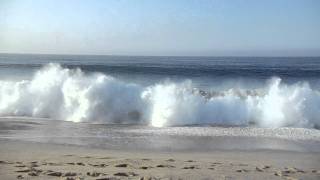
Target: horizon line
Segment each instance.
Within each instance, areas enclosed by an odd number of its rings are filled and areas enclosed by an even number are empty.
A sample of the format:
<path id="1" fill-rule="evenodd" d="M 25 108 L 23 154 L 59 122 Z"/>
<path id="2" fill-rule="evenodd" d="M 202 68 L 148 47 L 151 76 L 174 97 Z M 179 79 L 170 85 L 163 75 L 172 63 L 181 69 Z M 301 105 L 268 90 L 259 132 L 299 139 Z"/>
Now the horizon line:
<path id="1" fill-rule="evenodd" d="M 247 55 L 140 55 L 120 54 L 75 54 L 69 53 L 71 54 L 63 53 L 26 53 L 6 52 L 0 52 L 0 54 L 15 55 L 43 55 L 70 56 L 106 56 L 133 57 L 255 57 L 260 58 L 258 57 L 264 58 L 262 57 L 279 58 L 300 58 L 304 57 L 309 58 L 320 58 L 320 55 L 275 55 L 277 56 L 269 55 L 257 55 L 253 56 Z"/>

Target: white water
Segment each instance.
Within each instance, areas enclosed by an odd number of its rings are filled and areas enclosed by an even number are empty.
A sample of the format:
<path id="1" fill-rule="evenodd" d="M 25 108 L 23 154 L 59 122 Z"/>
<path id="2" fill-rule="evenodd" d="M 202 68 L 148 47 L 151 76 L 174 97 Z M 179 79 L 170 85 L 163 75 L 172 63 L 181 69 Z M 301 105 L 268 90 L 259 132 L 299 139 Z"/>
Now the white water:
<path id="1" fill-rule="evenodd" d="M 84 121 L 88 122 L 146 124 L 158 127 L 169 126 L 199 124 L 234 125 L 245 126 L 251 124 L 261 127 L 306 127 L 311 128 L 320 126 L 320 94 L 318 90 L 311 89 L 307 82 L 303 82 L 292 85 L 282 84 L 279 78 L 271 78 L 262 89 L 249 90 L 243 89 L 231 89 L 219 92 L 212 92 L 205 96 L 201 95 L 200 91 L 194 88 L 191 81 L 186 81 L 182 83 L 164 82 L 147 87 L 142 87 L 136 84 L 129 84 L 101 73 L 86 74 L 78 69 L 67 69 L 55 64 L 49 64 L 37 72 L 31 80 L 16 81 L 0 80 L 0 116 L 25 116 L 57 119 L 78 122 Z"/>

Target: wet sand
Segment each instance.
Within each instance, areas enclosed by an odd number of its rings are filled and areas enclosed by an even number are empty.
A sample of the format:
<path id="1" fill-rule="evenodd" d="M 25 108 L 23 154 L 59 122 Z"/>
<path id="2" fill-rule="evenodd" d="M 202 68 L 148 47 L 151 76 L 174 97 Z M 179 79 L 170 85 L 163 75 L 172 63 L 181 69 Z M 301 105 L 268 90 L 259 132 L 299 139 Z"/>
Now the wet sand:
<path id="1" fill-rule="evenodd" d="M 320 179 L 320 153 L 310 153 L 270 150 L 245 151 L 237 150 L 201 152 L 183 152 L 120 151 L 102 149 L 71 145 L 60 145 L 49 143 L 28 142 L 16 140 L 0 139 L 0 179 L 92 179 Z"/>

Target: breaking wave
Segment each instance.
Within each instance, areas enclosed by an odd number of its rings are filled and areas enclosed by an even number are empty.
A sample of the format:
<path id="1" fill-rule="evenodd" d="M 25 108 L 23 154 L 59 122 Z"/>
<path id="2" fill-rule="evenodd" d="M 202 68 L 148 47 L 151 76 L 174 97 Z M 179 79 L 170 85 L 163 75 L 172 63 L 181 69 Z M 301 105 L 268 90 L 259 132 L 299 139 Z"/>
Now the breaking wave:
<path id="1" fill-rule="evenodd" d="M 126 83 L 107 75 L 100 73 L 93 73 L 87 74 L 78 69 L 63 68 L 57 64 L 49 64 L 37 71 L 31 80 L 16 81 L 0 80 L 0 116 L 24 116 L 57 119 L 78 122 L 91 122 L 108 123 L 143 124 L 159 127 L 168 126 L 193 125 L 219 125 L 242 126 L 254 125 L 260 127 L 297 127 L 318 128 L 320 124 L 320 91 L 311 88 L 307 82 L 301 82 L 291 85 L 282 84 L 280 78 L 271 78 L 266 84 L 264 88 L 247 90 L 235 88 L 223 91 L 204 91 L 194 88 L 191 81 L 187 81 L 180 83 L 164 82 L 145 87 L 134 84 Z"/>

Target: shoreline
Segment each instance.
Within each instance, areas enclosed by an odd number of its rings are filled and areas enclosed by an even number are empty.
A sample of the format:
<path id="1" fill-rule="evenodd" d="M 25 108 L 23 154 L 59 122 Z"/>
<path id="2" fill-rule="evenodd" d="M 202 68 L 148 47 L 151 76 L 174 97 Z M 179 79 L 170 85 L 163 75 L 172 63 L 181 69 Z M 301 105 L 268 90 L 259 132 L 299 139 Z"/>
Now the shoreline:
<path id="1" fill-rule="evenodd" d="M 168 127 L 158 128 L 146 126 L 119 124 L 115 125 L 88 123 L 52 120 L 33 118 L 15 117 L 9 118 L 3 116 L 0 120 L 0 138 L 10 140 L 21 140 L 31 142 L 58 144 L 68 144 L 78 146 L 116 150 L 124 149 L 131 152 L 135 151 L 170 152 L 200 152 L 237 150 L 238 151 L 267 150 L 274 150 L 295 151 L 308 153 L 311 152 L 320 152 L 320 130 L 300 128 L 268 128 L 246 127 L 184 127 Z"/>
<path id="2" fill-rule="evenodd" d="M 210 179 L 284 179 L 320 179 L 320 153 L 307 153 L 277 150 L 239 151 L 241 150 L 198 152 L 164 152 L 138 151 L 123 150 L 119 151 L 97 148 L 68 145 L 60 145 L 49 143 L 39 143 L 4 139 L 0 139 L 0 179 L 15 179 L 19 178 L 30 179 L 55 179 L 59 178 L 70 179 L 113 179 Z"/>

